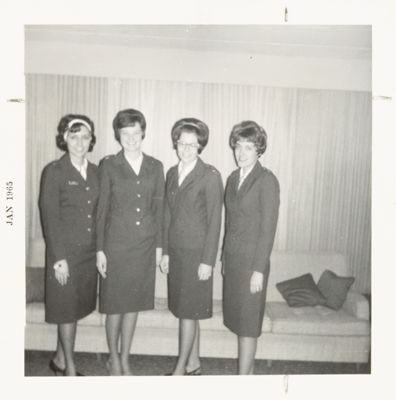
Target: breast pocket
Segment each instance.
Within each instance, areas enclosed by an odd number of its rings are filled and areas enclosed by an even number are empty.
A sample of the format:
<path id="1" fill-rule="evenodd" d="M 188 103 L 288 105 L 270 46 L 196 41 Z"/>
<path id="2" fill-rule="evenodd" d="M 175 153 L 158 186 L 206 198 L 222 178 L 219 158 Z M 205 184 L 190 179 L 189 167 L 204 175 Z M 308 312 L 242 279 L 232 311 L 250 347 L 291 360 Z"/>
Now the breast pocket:
<path id="1" fill-rule="evenodd" d="M 73 180 L 66 180 L 62 186 L 60 194 L 60 206 L 63 207 L 79 206 L 82 200 L 81 196 L 82 192 L 82 188 L 80 182 Z"/>

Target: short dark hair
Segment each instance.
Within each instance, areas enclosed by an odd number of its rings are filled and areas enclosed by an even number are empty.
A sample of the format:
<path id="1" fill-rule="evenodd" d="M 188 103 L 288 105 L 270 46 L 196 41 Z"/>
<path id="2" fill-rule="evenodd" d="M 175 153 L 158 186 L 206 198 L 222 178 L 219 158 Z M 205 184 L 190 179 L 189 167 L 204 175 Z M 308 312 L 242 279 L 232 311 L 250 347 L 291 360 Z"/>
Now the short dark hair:
<path id="1" fill-rule="evenodd" d="M 73 132 L 79 132 L 82 126 L 88 127 L 85 125 L 88 124 L 90 128 L 91 140 L 88 151 L 92 151 L 96 142 L 95 129 L 93 121 L 85 115 L 75 114 L 67 114 L 60 119 L 57 129 L 56 142 L 58 148 L 63 151 L 68 151 L 67 144 L 64 139 L 64 135 L 66 131 Z"/>
<path id="2" fill-rule="evenodd" d="M 181 136 L 182 132 L 193 133 L 196 135 L 199 145 L 198 154 L 200 154 L 207 144 L 209 137 L 209 129 L 207 125 L 202 121 L 198 119 L 194 118 L 183 118 L 175 122 L 172 128 L 171 132 L 171 136 L 174 149 L 178 148 L 177 147 L 177 142 Z"/>
<path id="3" fill-rule="evenodd" d="M 119 130 L 123 128 L 133 126 L 138 122 L 143 132 L 142 137 L 143 140 L 145 136 L 146 124 L 146 120 L 142 112 L 138 110 L 132 109 L 126 109 L 118 112 L 114 118 L 112 124 L 116 140 L 120 143 L 120 135 Z"/>
<path id="4" fill-rule="evenodd" d="M 260 125 L 253 121 L 247 120 L 234 125 L 231 132 L 229 142 L 232 149 L 235 150 L 236 145 L 239 140 L 244 140 L 250 142 L 254 144 L 259 157 L 264 153 L 267 147 L 267 135 L 264 129 Z"/>

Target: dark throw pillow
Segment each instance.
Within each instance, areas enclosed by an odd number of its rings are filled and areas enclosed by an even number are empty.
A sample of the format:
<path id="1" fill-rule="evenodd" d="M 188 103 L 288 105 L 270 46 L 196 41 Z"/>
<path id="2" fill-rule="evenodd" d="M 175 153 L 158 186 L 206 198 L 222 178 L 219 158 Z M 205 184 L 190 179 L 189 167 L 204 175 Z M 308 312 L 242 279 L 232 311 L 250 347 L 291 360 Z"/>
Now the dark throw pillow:
<path id="1" fill-rule="evenodd" d="M 292 279 L 277 283 L 276 286 L 279 291 L 290 307 L 299 307 L 321 305 L 325 304 L 326 300 L 319 290 L 313 279 L 312 274 L 308 273 Z"/>
<path id="2" fill-rule="evenodd" d="M 329 270 L 325 270 L 322 274 L 318 282 L 318 288 L 322 294 L 326 299 L 325 306 L 330 308 L 336 310 L 340 309 L 344 303 L 348 292 L 355 280 L 355 277 L 341 277 L 337 275 L 333 272 Z"/>

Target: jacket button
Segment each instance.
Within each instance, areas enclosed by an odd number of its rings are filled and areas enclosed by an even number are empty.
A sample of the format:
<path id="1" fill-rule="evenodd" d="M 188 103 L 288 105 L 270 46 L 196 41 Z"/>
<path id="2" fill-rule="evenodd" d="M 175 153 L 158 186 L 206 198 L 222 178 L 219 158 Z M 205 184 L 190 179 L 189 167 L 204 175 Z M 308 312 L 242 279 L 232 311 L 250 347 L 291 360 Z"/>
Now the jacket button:
<path id="1" fill-rule="evenodd" d="M 139 180 L 135 183 L 140 184 L 140 181 Z"/>
<path id="2" fill-rule="evenodd" d="M 140 208 L 136 208 L 136 211 L 139 212 L 142 210 Z"/>
<path id="3" fill-rule="evenodd" d="M 90 189 L 90 187 L 87 186 L 86 189 L 88 192 Z"/>
<path id="4" fill-rule="evenodd" d="M 139 199 L 141 196 L 141 194 L 138 193 L 137 196 Z"/>
<path id="5" fill-rule="evenodd" d="M 87 228 L 87 231 L 90 232 L 91 232 L 91 228 Z"/>
<path id="6" fill-rule="evenodd" d="M 91 218 L 91 214 L 87 214 L 89 215 L 86 217 Z"/>
<path id="7" fill-rule="evenodd" d="M 87 203 L 90 204 L 91 204 L 91 200 L 88 200 Z"/>
<path id="8" fill-rule="evenodd" d="M 139 226 L 140 225 L 140 221 L 136 221 L 136 225 Z"/>

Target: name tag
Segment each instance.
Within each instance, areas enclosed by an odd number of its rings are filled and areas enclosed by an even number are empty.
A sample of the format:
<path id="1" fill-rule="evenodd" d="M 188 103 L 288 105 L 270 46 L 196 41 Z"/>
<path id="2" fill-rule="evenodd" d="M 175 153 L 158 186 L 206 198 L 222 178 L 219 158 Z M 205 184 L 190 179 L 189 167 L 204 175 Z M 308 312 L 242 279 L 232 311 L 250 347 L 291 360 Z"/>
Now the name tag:
<path id="1" fill-rule="evenodd" d="M 71 185 L 78 185 L 80 184 L 76 181 L 70 181 L 69 179 L 68 184 Z"/>

